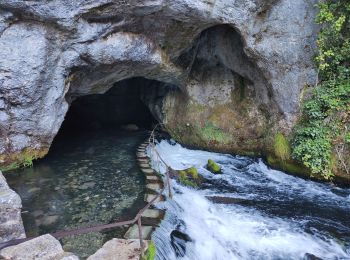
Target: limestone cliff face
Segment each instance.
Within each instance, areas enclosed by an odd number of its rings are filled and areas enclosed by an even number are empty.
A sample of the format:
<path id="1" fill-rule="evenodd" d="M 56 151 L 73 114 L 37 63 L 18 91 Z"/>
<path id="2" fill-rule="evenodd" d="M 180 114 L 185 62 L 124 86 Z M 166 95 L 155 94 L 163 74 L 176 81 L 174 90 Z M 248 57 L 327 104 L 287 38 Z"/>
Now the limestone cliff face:
<path id="1" fill-rule="evenodd" d="M 105 92 L 117 82 L 127 78 L 140 77 L 156 80 L 165 86 L 178 86 L 181 91 L 167 93 L 161 105 L 149 102 L 150 108 L 174 136 L 186 143 L 214 149 L 245 153 L 265 151 L 269 149 L 269 136 L 278 130 L 288 133 L 298 117 L 299 107 L 304 87 L 315 84 L 316 74 L 312 59 L 314 54 L 317 29 L 314 24 L 316 0 L 208 0 L 65 0 L 37 1 L 1 0 L 0 5 L 0 162 L 4 165 L 28 156 L 39 157 L 45 154 L 62 123 L 71 102 L 78 96 Z M 150 96 L 144 100 L 153 101 Z"/>

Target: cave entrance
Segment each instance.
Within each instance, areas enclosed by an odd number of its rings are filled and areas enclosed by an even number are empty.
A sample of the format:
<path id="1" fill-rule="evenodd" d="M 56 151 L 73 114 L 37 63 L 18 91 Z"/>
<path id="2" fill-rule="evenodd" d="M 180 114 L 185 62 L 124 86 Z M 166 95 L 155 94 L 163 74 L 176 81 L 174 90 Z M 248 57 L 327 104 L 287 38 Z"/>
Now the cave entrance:
<path id="1" fill-rule="evenodd" d="M 76 96 L 67 94 L 67 98 L 70 103 L 70 107 L 56 139 L 78 134 L 103 130 L 113 130 L 122 129 L 126 130 L 145 129 L 150 129 L 158 122 L 160 115 L 156 111 L 161 105 L 160 101 L 166 93 L 166 86 L 162 83 L 158 81 L 150 80 L 143 78 L 131 78 L 116 83 L 109 90 L 102 94 L 91 94 L 83 96 Z M 156 118 L 152 113 L 156 113 Z"/>
<path id="2" fill-rule="evenodd" d="M 46 157 L 35 162 L 33 167 L 15 170 L 8 175 L 8 182 L 19 194 L 22 198 L 23 212 L 22 216 L 27 236 L 34 236 L 79 227 L 109 223 L 124 219 L 131 219 L 145 204 L 144 198 L 145 192 L 145 178 L 136 161 L 135 153 L 138 146 L 146 139 L 153 124 L 162 119 L 162 114 L 161 110 L 163 97 L 171 89 L 167 84 L 157 81 L 140 78 L 134 78 L 118 82 L 104 94 L 76 95 L 68 92 L 66 97 L 70 104 L 70 108 L 65 120 Z M 111 237 L 121 237 L 125 234 L 126 228 L 122 228 L 100 233 L 90 233 L 74 237 L 66 237 L 61 241 L 66 251 L 74 252 L 82 258 L 86 258 L 95 252 Z M 134 124 L 141 128 L 137 131 L 125 131 L 120 127 L 128 124 Z"/>

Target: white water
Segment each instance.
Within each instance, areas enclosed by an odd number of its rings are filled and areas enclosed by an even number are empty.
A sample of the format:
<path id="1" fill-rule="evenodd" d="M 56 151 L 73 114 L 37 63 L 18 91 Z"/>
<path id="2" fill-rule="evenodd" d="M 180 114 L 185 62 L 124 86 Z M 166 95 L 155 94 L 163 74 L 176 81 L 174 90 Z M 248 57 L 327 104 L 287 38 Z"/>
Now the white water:
<path id="1" fill-rule="evenodd" d="M 166 218 L 153 235 L 157 248 L 157 259 L 188 259 L 192 260 L 231 259 L 304 259 L 306 253 L 314 255 L 323 259 L 350 259 L 350 189 L 343 189 L 294 177 L 279 171 L 269 169 L 262 161 L 241 157 L 186 149 L 177 144 L 163 141 L 157 145 L 157 149 L 162 158 L 174 169 L 182 169 L 195 166 L 207 180 L 204 188 L 197 190 L 185 187 L 172 180 L 172 186 L 174 190 L 174 198 L 158 205 L 167 209 Z M 170 234 L 175 228 L 190 236 L 192 242 L 186 242 L 186 253 L 184 257 L 176 256 L 171 243 Z M 243 202 L 229 205 L 216 204 L 208 200 L 205 196 L 223 196 L 243 199 Z M 223 175 L 213 175 L 204 168 L 208 159 L 212 159 L 222 165 Z M 161 164 L 154 159 L 153 168 L 164 171 Z"/>

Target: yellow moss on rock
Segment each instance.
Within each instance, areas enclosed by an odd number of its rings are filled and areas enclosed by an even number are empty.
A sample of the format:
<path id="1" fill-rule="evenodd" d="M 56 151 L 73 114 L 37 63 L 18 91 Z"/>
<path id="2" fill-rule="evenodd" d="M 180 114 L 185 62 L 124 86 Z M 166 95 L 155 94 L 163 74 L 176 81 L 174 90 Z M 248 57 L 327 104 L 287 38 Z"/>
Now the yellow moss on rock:
<path id="1" fill-rule="evenodd" d="M 283 161 L 289 160 L 291 156 L 291 149 L 288 141 L 286 137 L 281 133 L 277 133 L 275 136 L 274 143 L 274 151 L 276 156 Z"/>
<path id="2" fill-rule="evenodd" d="M 0 170 L 4 172 L 7 171 L 22 167 L 30 167 L 33 165 L 33 161 L 40 158 L 44 157 L 47 154 L 48 150 L 47 148 L 39 149 L 26 148 L 21 151 L 22 152 L 13 153 L 9 153 L 0 155 Z"/>

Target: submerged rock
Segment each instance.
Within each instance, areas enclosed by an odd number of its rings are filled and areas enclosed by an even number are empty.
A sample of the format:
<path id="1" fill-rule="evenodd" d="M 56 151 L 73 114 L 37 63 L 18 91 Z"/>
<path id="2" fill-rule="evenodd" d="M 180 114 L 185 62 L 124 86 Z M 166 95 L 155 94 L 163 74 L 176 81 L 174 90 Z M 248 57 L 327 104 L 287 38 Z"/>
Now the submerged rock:
<path id="1" fill-rule="evenodd" d="M 139 130 L 139 127 L 137 125 L 133 124 L 126 124 L 128 125 L 123 125 L 121 128 L 124 130 L 131 131 L 135 131 Z"/>
<path id="2" fill-rule="evenodd" d="M 199 177 L 198 170 L 194 167 L 192 167 L 190 168 L 178 171 L 177 176 L 176 176 L 180 182 L 184 185 L 192 187 L 197 187 L 201 184 L 202 180 L 203 179 Z"/>
<path id="3" fill-rule="evenodd" d="M 170 235 L 171 242 L 171 246 L 172 246 L 177 257 L 184 257 L 186 253 L 186 244 L 187 242 L 191 242 L 192 240 L 188 235 L 178 230 L 173 230 Z"/>
<path id="4" fill-rule="evenodd" d="M 323 259 L 316 256 L 315 255 L 310 253 L 306 253 L 304 256 L 303 260 L 321 260 Z"/>
<path id="5" fill-rule="evenodd" d="M 221 173 L 221 166 L 220 166 L 215 162 L 213 160 L 209 159 L 207 165 L 207 169 L 211 172 L 215 174 L 217 174 Z"/>

